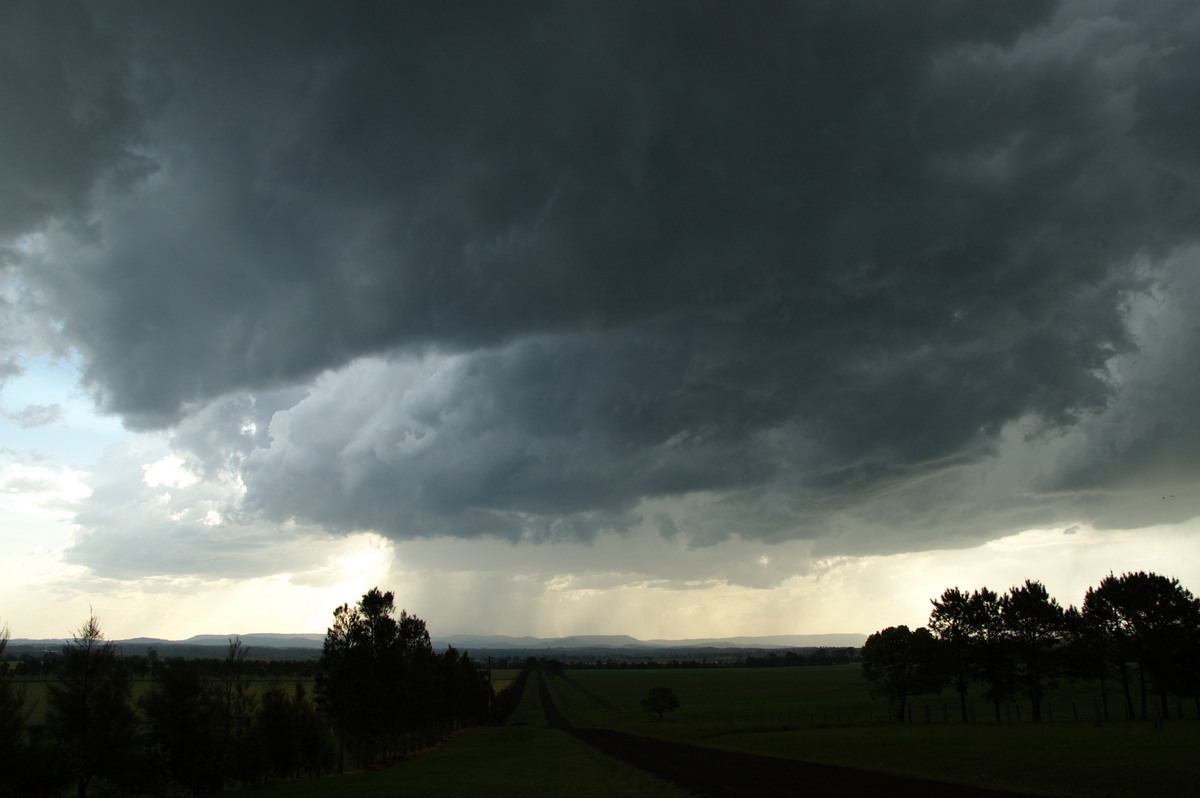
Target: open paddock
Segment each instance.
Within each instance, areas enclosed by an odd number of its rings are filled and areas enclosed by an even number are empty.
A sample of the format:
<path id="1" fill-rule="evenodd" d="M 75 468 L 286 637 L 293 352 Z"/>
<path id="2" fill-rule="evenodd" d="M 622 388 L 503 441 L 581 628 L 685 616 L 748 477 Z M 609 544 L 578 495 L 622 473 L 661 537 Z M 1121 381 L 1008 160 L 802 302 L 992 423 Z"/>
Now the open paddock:
<path id="1" fill-rule="evenodd" d="M 976 723 L 960 723 L 956 696 L 947 693 L 913 699 L 913 724 L 888 722 L 884 702 L 873 699 L 857 665 L 776 669 L 715 669 L 688 671 L 568 671 L 566 677 L 549 680 L 559 710 L 576 726 L 597 726 L 713 747 L 1045 795 L 1113 796 L 1191 794 L 1200 772 L 1193 755 L 1200 746 L 1200 725 L 1189 702 L 1178 702 L 1187 717 L 1165 722 L 1117 720 L 1097 723 L 1090 714 L 1075 721 L 1070 707 L 1096 709 L 1100 695 L 1092 685 L 1064 684 L 1051 693 L 1055 722 L 1028 723 L 1028 705 L 1018 724 L 1014 704 L 1001 717 L 1015 722 L 994 723 L 992 706 L 975 700 Z M 661 722 L 648 719 L 640 708 L 640 700 L 657 685 L 669 686 L 679 697 L 681 707 Z"/>

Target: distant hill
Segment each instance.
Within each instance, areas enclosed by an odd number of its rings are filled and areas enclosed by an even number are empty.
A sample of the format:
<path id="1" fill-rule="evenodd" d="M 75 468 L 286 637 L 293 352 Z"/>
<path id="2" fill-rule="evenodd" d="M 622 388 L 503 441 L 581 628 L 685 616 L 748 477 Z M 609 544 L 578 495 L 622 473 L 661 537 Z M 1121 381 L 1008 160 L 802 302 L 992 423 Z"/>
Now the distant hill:
<path id="1" fill-rule="evenodd" d="M 194 645 L 206 645 L 227 646 L 232 639 L 240 639 L 243 645 L 250 647 L 285 648 L 321 648 L 325 637 L 324 633 L 301 633 L 291 634 L 269 633 L 252 633 L 240 635 L 231 634 L 221 635 L 196 635 L 178 642 Z"/>
<path id="2" fill-rule="evenodd" d="M 448 644 L 460 649 L 522 649 L 547 649 L 606 648 L 621 649 L 744 648 L 767 649 L 839 647 L 859 647 L 866 641 L 866 634 L 824 634 L 820 635 L 782 635 L 753 637 L 641 640 L 627 635 L 593 635 L 556 638 L 514 637 L 498 635 L 454 635 L 434 638 L 435 643 Z"/>
<path id="3" fill-rule="evenodd" d="M 730 649 L 783 649 L 861 647 L 867 637 L 862 634 L 823 634 L 819 635 L 796 635 L 748 636 L 726 638 L 664 639 L 642 640 L 626 635 L 579 635 L 556 638 L 519 637 L 500 635 L 453 635 L 432 637 L 435 648 L 441 649 L 451 645 L 460 650 L 520 651 L 588 649 L 637 650 L 707 648 Z M 155 638 L 138 638 L 112 641 L 128 653 L 141 653 L 153 648 L 164 654 L 186 648 L 191 656 L 222 656 L 231 639 L 239 639 L 253 654 L 263 649 L 316 652 L 322 648 L 325 635 L 321 633 L 252 633 L 239 635 L 196 635 L 184 640 L 166 640 Z M 9 651 L 57 649 L 71 641 L 64 639 L 34 640 L 30 639 L 11 639 Z"/>

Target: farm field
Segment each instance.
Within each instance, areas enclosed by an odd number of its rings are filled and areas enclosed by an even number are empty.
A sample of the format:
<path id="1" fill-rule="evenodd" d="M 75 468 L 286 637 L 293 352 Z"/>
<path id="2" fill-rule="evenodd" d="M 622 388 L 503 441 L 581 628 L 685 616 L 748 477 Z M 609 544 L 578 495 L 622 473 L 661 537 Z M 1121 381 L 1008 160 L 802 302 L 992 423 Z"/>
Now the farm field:
<path id="1" fill-rule="evenodd" d="M 566 795 L 582 798 L 634 797 L 657 798 L 685 798 L 690 794 L 635 768 L 604 755 L 566 733 L 546 728 L 536 686 L 525 689 L 522 702 L 507 726 L 475 728 L 455 735 L 449 744 L 417 756 L 397 766 L 373 771 L 301 782 L 279 783 L 243 789 L 235 794 L 255 798 L 329 798 L 351 795 L 357 798 L 393 798 L 398 795 L 431 798 L 435 796 L 486 795 L 490 798 L 555 798 Z M 499 683 L 501 673 L 498 669 L 492 676 Z"/>
<path id="2" fill-rule="evenodd" d="M 49 689 L 54 680 L 39 677 L 28 679 L 13 679 L 14 684 L 24 692 L 25 706 L 30 713 L 30 720 L 36 724 L 44 721 Z M 290 691 L 297 683 L 302 684 L 310 698 L 314 695 L 315 680 L 308 676 L 300 677 L 279 676 L 264 679 L 256 678 L 247 680 L 252 694 L 257 695 L 270 686 L 281 686 Z M 138 678 L 131 680 L 131 694 L 135 705 L 150 691 L 154 684 L 154 680 L 150 678 Z"/>
<path id="3" fill-rule="evenodd" d="M 1163 723 L 1118 721 L 1095 723 L 1100 693 L 1087 685 L 1064 684 L 1047 696 L 1056 721 L 1034 724 L 1027 722 L 995 723 L 990 705 L 976 702 L 977 722 L 958 724 L 956 699 L 951 693 L 913 699 L 913 724 L 887 723 L 884 702 L 873 699 L 857 665 L 825 667 L 736 669 L 572 670 L 547 680 L 559 711 L 577 728 L 597 727 L 695 745 L 1045 796 L 1123 796 L 1192 794 L 1200 771 L 1193 754 L 1200 746 L 1200 728 L 1193 700 L 1174 705 L 1186 718 Z M 570 734 L 547 728 L 535 681 L 531 679 L 516 713 L 505 726 L 476 728 L 456 734 L 450 742 L 393 767 L 337 777 L 255 786 L 236 793 L 261 798 L 321 798 L 325 796 L 434 796 L 472 794 L 499 796 L 643 796 L 677 798 L 689 794 L 643 771 L 605 755 Z M 639 706 L 651 687 L 669 686 L 679 697 L 681 707 L 661 721 L 648 719 Z M 501 688 L 519 672 L 496 669 L 491 678 Z M 45 682 L 26 684 L 29 699 L 44 699 Z M 256 691 L 273 682 L 294 683 L 286 679 L 254 681 Z M 149 682 L 134 682 L 135 695 L 149 688 Z M 1016 721 L 1016 705 L 1003 714 Z"/>
<path id="4" fill-rule="evenodd" d="M 1200 724 L 1193 718 L 1161 724 L 1116 722 L 1097 724 L 1090 719 L 1070 720 L 1074 715 L 1093 711 L 1097 693 L 1069 686 L 1054 693 L 1059 722 L 1042 724 L 978 722 L 966 725 L 955 722 L 956 705 L 951 695 L 916 701 L 912 726 L 884 722 L 883 703 L 872 700 L 858 667 L 672 671 L 568 671 L 565 677 L 549 680 L 558 709 L 576 726 L 591 725 L 694 744 L 1037 794 L 1067 796 L 1120 796 L 1191 793 L 1200 772 L 1193 755 L 1200 743 Z M 651 686 L 670 686 L 680 698 L 680 709 L 661 722 L 648 720 L 638 705 Z M 992 718 L 991 706 L 979 705 L 978 718 Z M 923 707 L 930 706 L 929 724 Z"/>
<path id="5" fill-rule="evenodd" d="M 491 683 L 494 691 L 498 693 L 507 687 L 514 681 L 520 673 L 520 669 L 498 669 L 490 669 L 491 679 Z"/>

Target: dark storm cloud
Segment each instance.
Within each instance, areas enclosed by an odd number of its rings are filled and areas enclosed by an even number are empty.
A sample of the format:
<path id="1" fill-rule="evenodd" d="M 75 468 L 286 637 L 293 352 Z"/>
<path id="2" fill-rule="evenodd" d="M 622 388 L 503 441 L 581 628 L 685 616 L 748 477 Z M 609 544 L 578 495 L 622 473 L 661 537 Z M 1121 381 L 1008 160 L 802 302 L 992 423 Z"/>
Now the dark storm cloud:
<path id="1" fill-rule="evenodd" d="M 244 468 L 249 504 L 268 515 L 402 534 L 577 536 L 634 524 L 640 501 L 704 493 L 745 514 L 745 534 L 767 538 L 813 530 L 856 503 L 993 457 L 1005 427 L 1021 420 L 1036 437 L 1077 428 L 1129 390 L 1110 365 L 1139 347 L 1129 325 L 1128 305 L 1160 283 L 1159 265 L 1198 237 L 1196 130 L 1198 13 L 1189 6 L 948 3 L 827 3 L 740 5 L 683 3 L 368 5 L 95 5 L 95 26 L 120 48 L 124 114 L 141 116 L 139 152 L 158 169 L 134 187 L 103 185 L 94 192 L 95 239 L 43 264 L 34 281 L 59 310 L 101 403 L 136 426 L 165 426 L 219 397 L 284 389 L 372 354 L 394 365 L 330 378 L 307 400 L 281 400 L 278 435 L 260 411 L 250 440 L 240 408 L 185 443 L 208 458 Z M 412 385 L 439 378 L 444 388 L 422 418 L 412 404 Z M 1046 483 L 1057 491 L 1113 481 L 1096 469 Z M 1112 462 L 1116 471 L 1138 464 L 1138 446 L 1157 446 L 1150 430 Z M 1196 429 L 1175 400 L 1155 409 L 1156 417 Z M 440 377 L 420 370 L 448 355 L 457 358 Z M 111 165 L 126 150 L 100 147 Z"/>
<path id="2" fill-rule="evenodd" d="M 13 2 L 0 5 L 0 120 L 0 240 L 35 230 L 51 218 L 68 216 L 86 209 L 86 200 L 95 183 L 102 179 L 124 183 L 144 173 L 147 164 L 129 151 L 137 128 L 137 110 L 121 90 L 126 66 L 103 34 L 99 34 L 83 5 L 65 0 L 40 2 Z"/>

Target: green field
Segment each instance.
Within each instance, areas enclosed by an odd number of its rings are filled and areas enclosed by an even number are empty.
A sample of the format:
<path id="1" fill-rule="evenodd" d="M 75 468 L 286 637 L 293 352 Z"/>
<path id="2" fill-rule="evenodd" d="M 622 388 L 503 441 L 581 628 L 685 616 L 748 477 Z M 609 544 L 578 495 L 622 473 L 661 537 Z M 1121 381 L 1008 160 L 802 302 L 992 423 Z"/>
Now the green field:
<path id="1" fill-rule="evenodd" d="M 661 798 L 683 798 L 690 794 L 639 770 L 604 755 L 567 734 L 546 728 L 535 682 L 531 681 L 524 693 L 522 703 L 507 726 L 475 728 L 455 735 L 448 744 L 414 757 L 398 766 L 374 771 L 303 782 L 280 783 L 245 789 L 237 793 L 255 798 L 323 798 L 337 796 L 376 798 L 485 795 L 491 798 L 553 798 L 560 795 L 581 798 L 632 797 Z"/>
<path id="2" fill-rule="evenodd" d="M 507 687 L 514 681 L 520 673 L 520 669 L 490 669 L 490 673 L 493 690 L 498 693 Z"/>
<path id="3" fill-rule="evenodd" d="M 1165 722 L 1095 722 L 1100 693 L 1093 687 L 1063 684 L 1049 696 L 1055 722 L 1028 723 L 1028 703 L 1023 704 L 1025 723 L 994 723 L 991 706 L 976 702 L 977 723 L 958 724 L 956 699 L 950 693 L 913 700 L 913 724 L 887 723 L 884 703 L 871 697 L 858 665 L 767 669 L 571 670 L 548 681 L 560 710 L 575 726 L 597 726 L 713 747 L 1054 796 L 1193 795 L 1200 772 L 1194 753 L 1200 749 L 1200 726 L 1193 701 L 1180 704 L 1186 719 Z M 519 709 L 506 726 L 474 729 L 457 734 L 450 742 L 394 767 L 358 774 L 248 788 L 241 793 L 261 798 L 485 794 L 491 796 L 681 796 L 687 793 L 596 751 L 566 733 L 546 728 L 534 679 L 530 681 Z M 663 721 L 650 720 L 640 709 L 641 698 L 658 685 L 672 688 L 682 706 Z M 44 708 L 45 683 L 28 683 L 26 694 Z M 496 670 L 492 675 L 496 685 L 513 680 L 518 672 Z M 136 682 L 135 694 L 148 689 L 150 683 Z M 1016 704 L 1004 713 L 1016 721 Z"/>
<path id="4" fill-rule="evenodd" d="M 18 689 L 23 691 L 26 709 L 30 714 L 30 719 L 35 725 L 44 722 L 49 686 L 53 681 L 43 678 L 13 679 L 14 683 Z M 314 694 L 315 680 L 308 678 L 282 677 L 249 680 L 251 693 L 257 694 L 271 686 L 281 686 L 290 691 L 298 681 L 303 684 L 311 699 Z M 149 678 L 131 680 L 131 694 L 135 704 L 150 691 L 154 684 L 154 680 Z"/>
<path id="5" fill-rule="evenodd" d="M 1043 724 L 978 722 L 964 725 L 955 721 L 956 704 L 950 695 L 917 701 L 911 726 L 885 722 L 882 703 L 872 700 L 857 665 L 824 668 L 670 671 L 568 671 L 565 678 L 551 679 L 551 688 L 561 711 L 576 725 L 594 725 L 721 748 L 1048 795 L 1075 796 L 1193 795 L 1200 772 L 1194 753 L 1200 749 L 1200 723 L 1193 719 L 1156 724 L 1070 720 L 1084 708 L 1093 713 L 1095 692 L 1066 685 L 1055 692 L 1057 722 Z M 648 720 L 639 710 L 640 698 L 658 684 L 673 688 L 681 702 L 680 709 L 662 722 Z M 992 708 L 980 705 L 979 717 L 992 718 Z M 924 706 L 931 707 L 926 724 Z"/>

